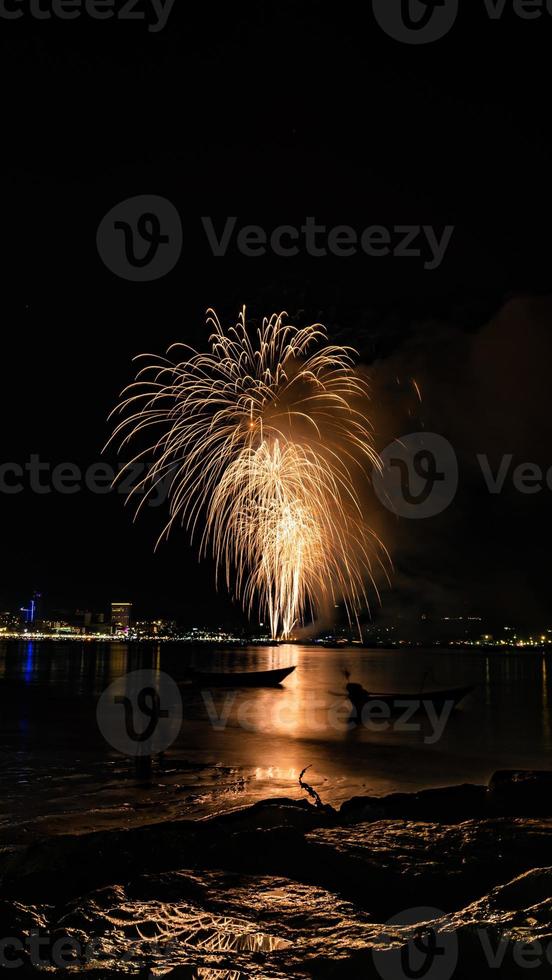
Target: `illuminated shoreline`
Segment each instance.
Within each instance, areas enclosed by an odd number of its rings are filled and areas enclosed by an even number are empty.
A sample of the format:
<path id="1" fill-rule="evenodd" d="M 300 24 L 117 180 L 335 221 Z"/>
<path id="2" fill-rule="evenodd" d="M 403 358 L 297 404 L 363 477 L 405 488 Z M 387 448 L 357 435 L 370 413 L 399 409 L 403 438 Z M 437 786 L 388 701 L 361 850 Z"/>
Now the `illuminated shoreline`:
<path id="1" fill-rule="evenodd" d="M 369 641 L 333 642 L 321 639 L 301 639 L 291 638 L 285 641 L 261 637 L 244 638 L 227 634 L 207 633 L 203 636 L 193 635 L 189 633 L 168 636 L 85 633 L 47 633 L 37 632 L 0 632 L 0 641 L 19 642 L 23 641 L 42 642 L 87 642 L 125 644 L 153 643 L 182 644 L 192 646 L 276 646 L 284 644 L 347 649 L 364 648 L 368 649 L 397 650 L 403 648 L 418 649 L 471 650 L 481 652 L 552 652 L 552 638 L 540 639 L 531 638 L 521 639 L 516 642 L 496 641 L 475 641 L 465 640 L 429 641 L 402 639 L 393 642 Z"/>

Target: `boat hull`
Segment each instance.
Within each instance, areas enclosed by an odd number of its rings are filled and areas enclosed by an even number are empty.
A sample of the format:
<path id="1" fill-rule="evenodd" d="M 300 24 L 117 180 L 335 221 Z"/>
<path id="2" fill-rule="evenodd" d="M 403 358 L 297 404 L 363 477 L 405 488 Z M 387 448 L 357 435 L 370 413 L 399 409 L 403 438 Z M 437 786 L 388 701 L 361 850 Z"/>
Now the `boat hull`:
<path id="1" fill-rule="evenodd" d="M 447 704 L 456 709 L 462 700 L 474 691 L 474 686 L 467 686 L 437 691 L 431 691 L 416 693 L 383 693 L 367 692 L 360 684 L 347 684 L 347 695 L 359 718 L 364 709 L 373 705 L 383 705 L 393 714 L 403 713 L 408 710 L 411 715 L 426 710 L 427 704 L 431 704 L 437 712 L 441 712 Z"/>
<path id="2" fill-rule="evenodd" d="M 259 672 L 239 672 L 227 673 L 192 671 L 190 676 L 193 684 L 204 688 L 215 687 L 235 688 L 240 687 L 274 687 L 280 684 L 295 670 L 295 666 Z"/>

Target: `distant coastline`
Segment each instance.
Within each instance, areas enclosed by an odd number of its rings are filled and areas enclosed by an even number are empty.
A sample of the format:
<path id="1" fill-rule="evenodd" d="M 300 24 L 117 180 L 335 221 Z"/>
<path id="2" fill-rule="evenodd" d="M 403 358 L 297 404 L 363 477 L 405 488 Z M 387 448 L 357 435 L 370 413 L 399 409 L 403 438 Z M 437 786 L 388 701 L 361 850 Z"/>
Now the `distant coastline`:
<path id="1" fill-rule="evenodd" d="M 150 644 L 174 646 L 176 644 L 192 649 L 207 649 L 273 647 L 292 645 L 353 651 L 357 649 L 392 651 L 408 649 L 458 651 L 489 654 L 488 653 L 552 655 L 552 642 L 537 643 L 529 641 L 507 644 L 503 642 L 445 641 L 404 640 L 393 642 L 357 642 L 347 643 L 297 639 L 285 640 L 226 638 L 219 640 L 193 640 L 181 636 L 167 637 L 134 637 L 86 634 L 50 634 L 0 634 L 0 642 L 11 643 L 89 643 L 101 645 L 115 645 L 138 646 Z"/>

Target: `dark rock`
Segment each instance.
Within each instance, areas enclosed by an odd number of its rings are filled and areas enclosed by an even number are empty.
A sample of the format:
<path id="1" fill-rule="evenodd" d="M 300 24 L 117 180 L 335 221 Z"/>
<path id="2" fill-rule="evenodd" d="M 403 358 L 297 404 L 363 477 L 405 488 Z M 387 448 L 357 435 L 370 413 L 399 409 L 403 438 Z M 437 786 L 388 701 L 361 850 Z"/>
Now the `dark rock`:
<path id="1" fill-rule="evenodd" d="M 426 820 L 449 823 L 488 816 L 488 794 L 485 786 L 466 784 L 458 786 L 424 790 L 413 794 L 393 794 L 383 797 L 356 797 L 342 804 L 339 814 L 340 822 L 354 823 L 363 820 L 399 819 L 414 820 Z"/>
<path id="2" fill-rule="evenodd" d="M 306 831 L 318 826 L 329 825 L 337 821 L 337 812 L 316 807 L 305 800 L 294 800 L 283 798 L 276 798 L 271 800 L 264 801 L 210 818 L 202 822 L 205 826 L 215 826 L 224 830 L 241 831 L 250 831 L 280 827 L 290 827 L 299 831 Z"/>
<path id="3" fill-rule="evenodd" d="M 549 976 L 550 965 L 545 956 L 552 948 L 552 867 L 530 871 L 498 887 L 454 914 L 429 913 L 427 908 L 411 909 L 407 924 L 372 921 L 361 910 L 328 891 L 282 879 L 230 875 L 224 871 L 201 873 L 179 872 L 137 881 L 132 889 L 103 890 L 82 898 L 82 909 L 89 924 L 87 937 L 98 956 L 86 971 L 87 980 L 109 980 L 120 975 L 118 967 L 145 979 L 151 969 L 175 980 L 196 980 L 200 976 L 213 976 L 220 980 L 279 980 L 290 976 L 314 980 L 357 979 L 378 980 L 387 976 L 403 977 L 401 955 L 411 952 L 413 942 L 433 932 L 437 948 L 443 950 L 442 971 L 434 975 L 464 980 L 482 977 L 521 980 L 526 974 L 525 958 L 535 942 L 531 973 L 539 979 Z M 18 971 L 19 977 L 38 977 L 42 975 L 25 967 Z M 183 896 L 191 891 L 201 902 L 190 902 Z M 167 900 L 168 891 L 181 897 L 177 901 Z M 62 910 L 59 922 L 68 920 L 67 910 Z M 145 889 L 149 898 L 142 899 L 139 892 Z M 59 969 L 55 977 L 66 975 Z"/>
<path id="4" fill-rule="evenodd" d="M 514 770 L 497 771 L 490 780 L 488 787 L 469 784 L 425 790 L 410 794 L 392 794 L 382 797 L 356 797 L 342 804 L 339 814 L 339 822 L 352 823 L 363 821 L 387 819 L 419 820 L 451 823 L 488 817 L 552 817 L 552 771 Z"/>
<path id="5" fill-rule="evenodd" d="M 332 815 L 303 801 L 279 800 L 254 805 L 203 821 L 173 821 L 119 831 L 105 831 L 77 836 L 57 836 L 6 856 L 3 863 L 4 887 L 12 897 L 62 901 L 112 882 L 128 880 L 138 872 L 171 870 L 177 867 L 218 867 L 225 865 L 232 869 L 263 870 L 268 860 L 276 873 L 284 873 L 300 850 L 305 832 L 320 826 L 331 826 L 335 821 Z"/>
<path id="6" fill-rule="evenodd" d="M 516 816 L 546 816 L 552 814 L 552 771 L 524 770 L 503 770 L 495 772 L 489 783 L 490 805 L 495 813 Z"/>
<path id="7" fill-rule="evenodd" d="M 552 820 L 496 820 L 468 821 L 451 825 L 406 821 L 382 821 L 337 828 L 316 830 L 307 835 L 306 843 L 312 851 L 309 867 L 319 867 L 318 880 L 327 887 L 341 892 L 381 919 L 410 906 L 432 905 L 447 911 L 459 908 L 496 884 L 505 882 L 528 869 L 552 862 Z"/>
<path id="8" fill-rule="evenodd" d="M 388 926 L 384 923 L 404 909 L 432 906 L 444 913 L 430 925 L 443 937 L 454 931 L 460 941 L 460 959 L 454 980 L 479 976 L 522 976 L 510 950 L 501 969 L 488 973 L 480 932 L 497 944 L 504 934 L 514 943 L 536 938 L 544 943 L 552 933 L 552 819 L 521 816 L 537 806 L 549 812 L 548 797 L 552 773 L 497 773 L 487 787 L 465 786 L 351 800 L 336 814 L 306 802 L 283 799 L 267 801 L 203 821 L 172 821 L 129 829 L 55 838 L 1 855 L 5 893 L 12 901 L 0 903 L 1 934 L 19 936 L 38 928 L 60 937 L 68 933 L 84 945 L 90 939 L 99 943 L 98 957 L 87 971 L 88 980 L 111 980 L 125 951 L 131 955 L 133 972 L 159 966 L 174 980 L 198 977 L 200 968 L 221 979 L 277 980 L 288 975 L 323 980 L 339 977 L 379 979 L 373 951 L 392 957 L 415 936 L 411 926 Z M 18 972 L 19 977 L 36 976 L 27 962 Z"/>

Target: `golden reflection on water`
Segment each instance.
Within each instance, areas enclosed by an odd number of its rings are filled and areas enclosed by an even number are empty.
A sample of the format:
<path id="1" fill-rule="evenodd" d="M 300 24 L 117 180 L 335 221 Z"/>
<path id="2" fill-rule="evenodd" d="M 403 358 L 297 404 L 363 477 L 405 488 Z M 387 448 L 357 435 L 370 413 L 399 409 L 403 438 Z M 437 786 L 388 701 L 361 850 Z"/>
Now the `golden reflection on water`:
<path id="1" fill-rule="evenodd" d="M 375 779 L 386 789 L 436 780 L 434 754 L 443 765 L 437 776 L 448 781 L 484 779 L 493 768 L 506 768 L 515 754 L 523 753 L 535 768 L 545 767 L 552 745 L 552 692 L 548 657 L 531 654 L 481 654 L 439 651 L 340 649 L 295 645 L 207 650 L 159 644 L 129 646 L 125 643 L 99 644 L 0 643 L 0 676 L 19 685 L 6 701 L 14 725 L 27 718 L 26 686 L 31 683 L 44 690 L 44 698 L 32 702 L 37 724 L 41 723 L 41 705 L 47 706 L 49 689 L 96 698 L 117 678 L 145 668 L 180 680 L 184 707 L 181 732 L 170 751 L 188 753 L 192 745 L 195 760 L 207 759 L 246 769 L 260 793 L 263 785 L 297 786 L 298 775 L 306 765 L 313 765 L 313 786 L 321 778 L 358 780 Z M 429 666 L 433 669 L 436 688 L 471 682 L 475 687 L 475 696 L 450 718 L 435 749 L 426 749 L 422 733 L 350 727 L 350 705 L 345 696 L 344 668 L 351 671 L 351 679 L 371 690 L 417 691 Z M 279 688 L 216 690 L 209 693 L 210 700 L 186 683 L 189 665 L 207 670 L 263 670 L 292 665 L 297 667 Z M 80 728 L 81 744 L 86 747 L 98 734 L 75 696 L 65 702 Z M 66 723 L 62 714 L 59 718 L 60 740 Z M 407 753 L 416 752 L 416 771 Z"/>
<path id="2" fill-rule="evenodd" d="M 297 670 L 286 678 L 282 686 L 273 689 L 263 688 L 252 691 L 244 690 L 225 696 L 232 699 L 229 711 L 235 725 L 240 729 L 251 734 L 264 735 L 276 740 L 282 746 L 286 745 L 286 756 L 292 755 L 289 766 L 301 771 L 303 758 L 295 763 L 294 743 L 300 740 L 343 739 L 349 729 L 350 705 L 345 695 L 344 677 L 332 654 L 312 660 L 310 651 L 296 646 L 280 646 L 277 657 L 271 656 L 271 662 L 275 667 L 296 664 Z M 281 772 L 288 768 L 288 758 L 280 768 Z M 219 701 L 218 710 L 221 716 L 223 712 Z"/>
<path id="3" fill-rule="evenodd" d="M 128 651 L 128 646 L 123 644 L 112 644 L 110 648 L 110 655 L 107 662 L 106 679 L 107 685 L 127 670 Z M 96 677 L 99 678 L 106 669 L 104 660 L 101 656 L 96 659 Z"/>
<path id="4" fill-rule="evenodd" d="M 487 656 L 485 659 L 485 702 L 488 708 L 491 704 L 491 679 L 490 662 L 490 658 Z"/>
<path id="5" fill-rule="evenodd" d="M 268 767 L 257 767 L 255 771 L 254 778 L 257 780 L 289 780 L 293 782 L 298 781 L 299 774 L 299 770 L 294 768 L 285 769 L 274 766 L 270 766 Z"/>
<path id="6" fill-rule="evenodd" d="M 549 701 L 548 682 L 547 659 L 545 654 L 542 659 L 542 711 L 543 733 L 546 742 L 546 746 L 550 749 L 551 737 L 551 729 L 550 708 Z"/>

